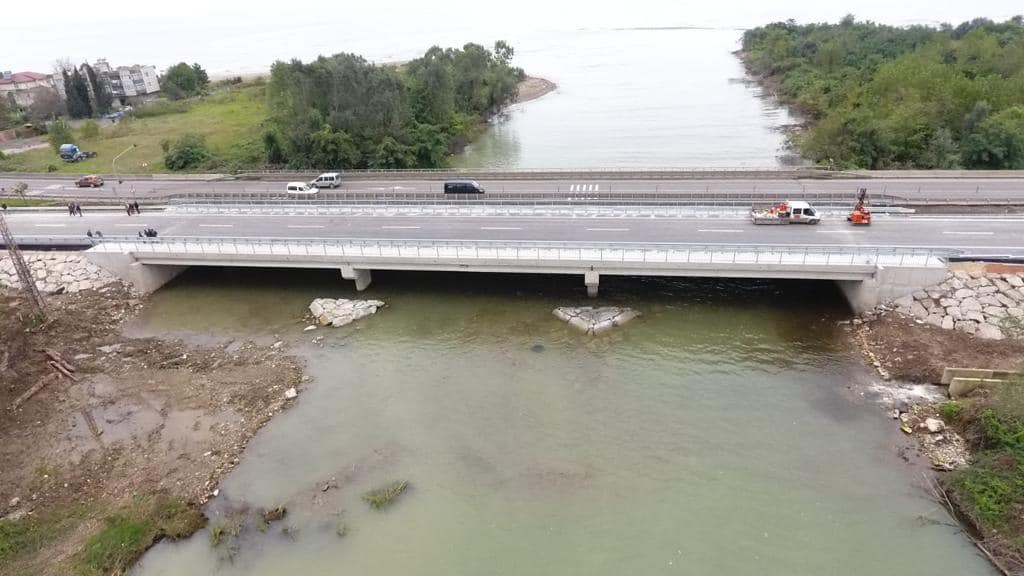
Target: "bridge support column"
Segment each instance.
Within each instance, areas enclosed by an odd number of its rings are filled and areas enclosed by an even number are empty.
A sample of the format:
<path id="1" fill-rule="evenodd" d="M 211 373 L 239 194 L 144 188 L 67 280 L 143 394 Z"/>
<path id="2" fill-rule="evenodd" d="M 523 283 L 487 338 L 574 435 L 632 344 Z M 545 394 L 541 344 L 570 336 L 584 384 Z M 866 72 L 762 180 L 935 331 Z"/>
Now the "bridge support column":
<path id="1" fill-rule="evenodd" d="M 595 298 L 598 296 L 599 284 L 599 280 L 600 276 L 598 272 L 594 271 L 586 271 L 584 277 L 584 281 L 587 289 L 587 293 L 590 298 Z"/>
<path id="2" fill-rule="evenodd" d="M 358 291 L 363 291 L 370 285 L 372 280 L 371 271 L 368 269 L 356 269 L 350 266 L 342 266 L 341 271 L 342 277 L 347 280 L 354 280 L 356 289 Z"/>

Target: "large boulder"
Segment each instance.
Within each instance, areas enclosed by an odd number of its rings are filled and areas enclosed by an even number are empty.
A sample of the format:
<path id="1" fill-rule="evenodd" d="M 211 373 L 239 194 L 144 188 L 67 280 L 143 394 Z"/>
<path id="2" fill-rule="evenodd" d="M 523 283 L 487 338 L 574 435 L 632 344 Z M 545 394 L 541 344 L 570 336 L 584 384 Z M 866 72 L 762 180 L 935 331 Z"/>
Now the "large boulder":
<path id="1" fill-rule="evenodd" d="M 985 323 L 986 324 L 980 324 L 977 331 L 977 335 L 979 338 L 993 340 L 1001 340 L 1005 338 L 1001 330 L 997 327 L 993 325 Z"/>
<path id="2" fill-rule="evenodd" d="M 960 321 L 955 323 L 955 329 L 972 335 L 976 334 L 978 327 L 979 323 L 972 321 Z"/>
<path id="3" fill-rule="evenodd" d="M 898 308 L 903 308 L 908 309 L 914 304 L 914 299 L 912 295 L 907 295 L 893 300 L 892 304 Z"/>
<path id="4" fill-rule="evenodd" d="M 976 291 L 968 288 L 958 289 L 954 294 L 954 298 L 961 300 L 967 298 L 971 298 L 977 295 Z"/>
<path id="5" fill-rule="evenodd" d="M 929 315 L 929 311 L 919 302 L 914 302 L 911 308 L 911 313 L 916 317 L 920 319 L 926 319 Z"/>
<path id="6" fill-rule="evenodd" d="M 960 307 L 963 312 L 977 311 L 981 311 L 983 308 L 982 304 L 977 299 L 973 298 L 966 298 L 961 301 Z"/>
<path id="7" fill-rule="evenodd" d="M 1024 280 L 1021 276 L 1015 275 L 1008 275 L 1005 280 L 1009 285 L 1013 287 L 1018 288 L 1024 287 Z"/>
<path id="8" fill-rule="evenodd" d="M 371 314 L 375 314 L 379 308 L 383 307 L 386 303 L 376 300 L 364 300 L 330 299 L 323 298 L 314 300 L 309 306 L 310 312 L 317 320 L 320 325 L 325 326 L 329 325 L 336 327 L 344 326 Z"/>
<path id="9" fill-rule="evenodd" d="M 957 306 L 953 306 L 946 308 L 946 314 L 955 321 L 959 321 L 964 319 L 963 311 Z"/>
<path id="10" fill-rule="evenodd" d="M 946 316 L 942 318 L 941 324 L 941 328 L 948 330 L 953 330 L 955 326 L 955 320 L 950 316 Z"/>

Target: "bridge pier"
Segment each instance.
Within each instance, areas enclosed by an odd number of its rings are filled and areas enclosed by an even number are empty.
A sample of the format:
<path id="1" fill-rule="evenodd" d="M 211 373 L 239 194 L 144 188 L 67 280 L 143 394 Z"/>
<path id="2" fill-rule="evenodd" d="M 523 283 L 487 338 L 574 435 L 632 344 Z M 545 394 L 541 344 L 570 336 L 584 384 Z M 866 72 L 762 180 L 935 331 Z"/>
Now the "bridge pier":
<path id="1" fill-rule="evenodd" d="M 364 291 L 372 282 L 371 270 L 367 269 L 357 269 L 350 266 L 341 266 L 341 274 L 344 279 L 349 280 L 354 280 L 356 289 L 358 291 Z"/>
<path id="2" fill-rule="evenodd" d="M 599 284 L 599 280 L 600 276 L 598 272 L 591 270 L 584 273 L 584 282 L 586 286 L 588 297 L 595 298 L 598 296 Z"/>

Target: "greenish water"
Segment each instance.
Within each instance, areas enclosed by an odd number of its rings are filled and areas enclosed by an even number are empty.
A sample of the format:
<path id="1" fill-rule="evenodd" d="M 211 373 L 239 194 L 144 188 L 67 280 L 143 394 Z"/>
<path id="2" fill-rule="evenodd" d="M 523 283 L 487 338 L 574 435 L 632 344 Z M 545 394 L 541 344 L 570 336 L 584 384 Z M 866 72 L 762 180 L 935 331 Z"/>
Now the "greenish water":
<path id="1" fill-rule="evenodd" d="M 550 315 L 553 306 L 585 303 L 581 278 L 378 274 L 366 296 L 386 300 L 389 307 L 351 327 L 304 333 L 298 319 L 312 297 L 352 297 L 351 286 L 332 273 L 224 272 L 187 275 L 156 295 L 140 331 L 177 331 L 217 337 L 279 333 L 306 356 L 313 381 L 302 390 L 296 405 L 262 430 L 208 508 L 214 518 L 244 506 L 288 506 L 287 518 L 263 532 L 249 525 L 240 533 L 233 556 L 212 547 L 206 531 L 182 543 L 161 543 L 146 555 L 133 574 L 149 576 L 207 574 L 246 575 L 659 574 L 993 574 L 957 529 L 938 523 L 950 521 L 917 487 L 917 472 L 894 455 L 899 433 L 882 411 L 856 391 L 869 378 L 855 354 L 844 349 L 834 321 L 847 312 L 831 284 L 602 279 L 602 302 L 633 305 L 643 317 L 600 338 L 579 335 Z M 412 486 L 390 509 L 375 512 L 359 499 L 365 491 L 401 478 Z M 336 532 L 340 521 L 348 528 L 343 539 Z M 309 341 L 323 335 L 322 348 Z"/>

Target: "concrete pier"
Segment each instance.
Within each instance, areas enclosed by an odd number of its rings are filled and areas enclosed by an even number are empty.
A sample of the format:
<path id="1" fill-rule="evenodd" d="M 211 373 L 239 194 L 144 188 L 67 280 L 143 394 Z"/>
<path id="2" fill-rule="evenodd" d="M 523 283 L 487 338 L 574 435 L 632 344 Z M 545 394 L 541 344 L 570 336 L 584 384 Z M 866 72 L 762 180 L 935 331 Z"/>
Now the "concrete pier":
<path id="1" fill-rule="evenodd" d="M 371 284 L 372 280 L 371 270 L 367 269 L 359 269 L 349 266 L 342 266 L 341 271 L 342 277 L 347 280 L 354 280 L 356 289 L 358 291 L 363 291 Z"/>
<path id="2" fill-rule="evenodd" d="M 587 290 L 588 297 L 595 298 L 598 296 L 600 274 L 595 271 L 591 270 L 584 273 L 584 280 Z"/>

